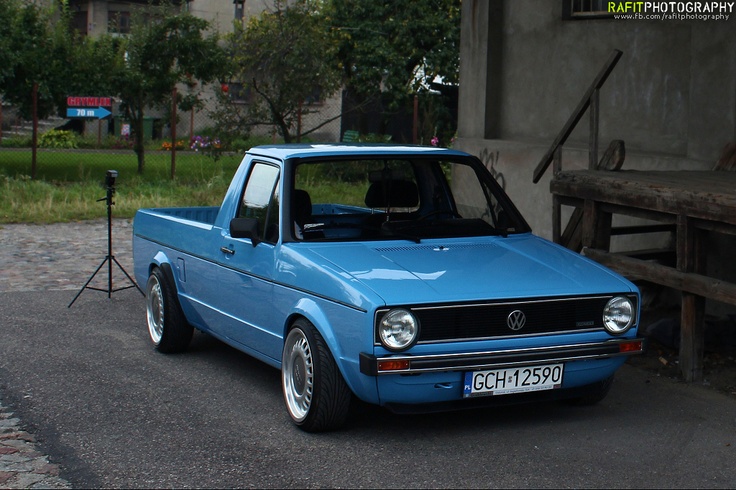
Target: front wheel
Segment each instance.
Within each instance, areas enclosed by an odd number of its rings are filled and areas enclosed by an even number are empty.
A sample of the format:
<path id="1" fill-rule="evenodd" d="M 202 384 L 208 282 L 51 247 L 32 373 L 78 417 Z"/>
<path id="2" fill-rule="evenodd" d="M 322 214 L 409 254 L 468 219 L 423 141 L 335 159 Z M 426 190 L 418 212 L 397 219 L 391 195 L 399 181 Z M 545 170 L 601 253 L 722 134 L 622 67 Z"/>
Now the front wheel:
<path id="1" fill-rule="evenodd" d="M 175 289 L 161 269 L 157 267 L 152 270 L 146 285 L 146 299 L 147 321 L 150 338 L 160 352 L 169 353 L 180 352 L 186 349 L 190 342 L 193 334 L 193 328 L 186 320 L 177 299 Z"/>
<path id="2" fill-rule="evenodd" d="M 313 325 L 304 318 L 295 322 L 286 339 L 282 357 L 282 386 L 286 407 L 294 423 L 306 432 L 318 432 L 336 429 L 343 425 L 348 416 L 351 393 L 322 337 Z"/>

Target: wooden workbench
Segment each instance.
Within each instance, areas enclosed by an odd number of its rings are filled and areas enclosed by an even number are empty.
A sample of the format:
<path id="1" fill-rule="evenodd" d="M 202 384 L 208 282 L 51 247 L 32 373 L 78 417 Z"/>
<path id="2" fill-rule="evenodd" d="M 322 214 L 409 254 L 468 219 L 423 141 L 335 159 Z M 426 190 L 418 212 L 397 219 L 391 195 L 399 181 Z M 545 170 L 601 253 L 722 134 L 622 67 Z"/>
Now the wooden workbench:
<path id="1" fill-rule="evenodd" d="M 583 254 L 633 279 L 641 279 L 680 290 L 682 294 L 680 365 L 684 378 L 690 382 L 702 379 L 705 305 L 705 297 L 736 306 L 736 285 L 706 275 L 706 252 L 709 236 L 712 232 L 736 235 L 736 172 L 718 171 L 617 171 L 585 170 L 581 171 L 561 171 L 554 175 L 550 187 L 556 204 L 575 206 L 583 210 L 582 229 Z M 627 215 L 656 221 L 669 226 L 676 235 L 675 246 L 676 263 L 674 267 L 650 260 L 642 260 L 629 255 L 610 252 L 611 223 L 613 214 Z"/>

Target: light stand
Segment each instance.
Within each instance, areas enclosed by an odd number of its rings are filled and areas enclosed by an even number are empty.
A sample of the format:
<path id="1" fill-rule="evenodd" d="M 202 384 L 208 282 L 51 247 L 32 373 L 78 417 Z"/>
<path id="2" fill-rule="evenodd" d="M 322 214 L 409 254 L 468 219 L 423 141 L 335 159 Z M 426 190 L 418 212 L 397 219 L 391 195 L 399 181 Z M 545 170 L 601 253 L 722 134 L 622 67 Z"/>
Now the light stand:
<path id="1" fill-rule="evenodd" d="M 112 205 L 114 205 L 113 198 L 115 191 L 115 181 L 119 173 L 114 170 L 107 170 L 105 182 L 107 192 L 105 197 L 97 200 L 97 202 L 106 201 L 107 207 L 108 252 L 106 257 L 93 273 L 68 306 L 69 309 L 85 289 L 90 289 L 109 293 L 107 298 L 111 298 L 111 293 L 135 287 L 140 293 L 145 295 L 134 280 L 117 260 L 112 253 Z M 133 285 L 113 289 L 112 272 L 113 261 Z M 108 266 L 108 285 L 107 289 L 102 289 L 90 286 L 89 284 L 106 263 Z"/>

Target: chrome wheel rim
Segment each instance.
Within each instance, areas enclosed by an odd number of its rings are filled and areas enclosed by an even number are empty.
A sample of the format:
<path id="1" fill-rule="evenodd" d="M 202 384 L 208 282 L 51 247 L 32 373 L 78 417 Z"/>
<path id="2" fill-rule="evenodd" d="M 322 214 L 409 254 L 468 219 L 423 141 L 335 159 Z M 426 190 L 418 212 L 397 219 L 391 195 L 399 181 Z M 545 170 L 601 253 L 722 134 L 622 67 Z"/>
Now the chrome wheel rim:
<path id="1" fill-rule="evenodd" d="M 150 336 L 155 345 L 159 345 L 163 334 L 164 316 L 164 305 L 162 289 L 159 281 L 153 274 L 149 279 L 147 285 L 147 292 L 146 296 L 147 300 L 147 322 Z"/>
<path id="2" fill-rule="evenodd" d="M 285 344 L 282 362 L 282 375 L 284 395 L 287 407 L 292 418 L 297 422 L 303 421 L 308 414 L 312 401 L 314 386 L 314 365 L 311 347 L 302 329 L 296 328 L 289 333 Z"/>

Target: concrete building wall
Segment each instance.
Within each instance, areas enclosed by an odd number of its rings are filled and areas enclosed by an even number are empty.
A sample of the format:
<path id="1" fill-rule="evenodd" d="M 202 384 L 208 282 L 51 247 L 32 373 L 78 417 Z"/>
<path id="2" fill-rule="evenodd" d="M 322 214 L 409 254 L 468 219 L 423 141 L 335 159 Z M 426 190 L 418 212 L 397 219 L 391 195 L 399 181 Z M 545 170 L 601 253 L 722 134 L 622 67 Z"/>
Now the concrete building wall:
<path id="1" fill-rule="evenodd" d="M 727 20 L 562 20 L 562 0 L 462 0 L 460 88 L 458 136 L 455 147 L 478 156 L 502 184 L 539 236 L 552 237 L 552 199 L 549 189 L 551 167 L 537 185 L 532 182 L 534 170 L 614 49 L 622 50 L 623 56 L 600 93 L 600 156 L 613 138 L 626 141 L 626 169 L 676 170 L 680 169 L 711 170 L 725 145 L 736 140 L 736 7 Z M 736 281 L 735 236 L 715 235 L 708 251 L 708 274 L 731 282 Z M 566 171 L 588 167 L 589 116 L 587 112 L 563 149 L 562 166 Z M 671 238 L 668 234 L 655 234 L 642 237 L 612 237 L 612 251 L 665 246 Z M 708 301 L 708 311 L 714 314 L 733 313 L 735 307 Z M 638 224 L 642 221 L 614 215 L 614 225 Z M 563 227 L 572 209 L 563 207 Z"/>
<path id="2" fill-rule="evenodd" d="M 460 103 L 457 147 L 483 157 L 496 173 L 504 175 L 505 186 L 538 233 L 551 238 L 551 197 L 548 190 L 549 174 L 537 185 L 532 184 L 532 172 L 613 50 L 623 50 L 623 56 L 600 93 L 600 155 L 612 139 L 624 139 L 627 152 L 625 168 L 712 168 L 724 146 L 736 138 L 736 10 L 728 21 L 622 20 L 614 19 L 562 20 L 562 1 L 509 0 L 500 1 L 466 0 L 462 5 Z M 563 169 L 586 167 L 589 124 L 587 113 L 567 142 L 563 154 Z"/>
<path id="3" fill-rule="evenodd" d="M 234 2 L 230 0 L 190 0 L 188 4 L 189 12 L 195 16 L 209 21 L 218 32 L 222 34 L 233 32 L 233 23 L 236 19 L 235 15 L 236 11 Z M 251 17 L 257 15 L 270 6 L 272 2 L 264 0 L 244 0 L 243 4 L 244 8 L 244 14 L 240 22 L 246 22 Z"/>

